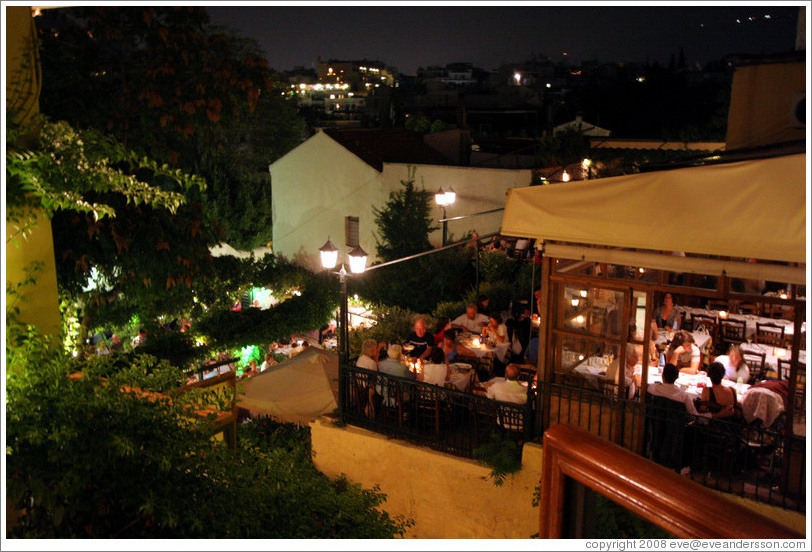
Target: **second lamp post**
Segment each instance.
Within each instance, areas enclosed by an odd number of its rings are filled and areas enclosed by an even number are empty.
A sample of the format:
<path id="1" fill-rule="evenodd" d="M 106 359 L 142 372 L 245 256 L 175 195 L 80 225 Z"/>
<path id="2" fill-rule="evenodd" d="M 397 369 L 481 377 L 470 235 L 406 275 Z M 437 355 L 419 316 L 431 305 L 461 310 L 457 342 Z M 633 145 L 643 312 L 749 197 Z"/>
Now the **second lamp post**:
<path id="1" fill-rule="evenodd" d="M 435 195 L 435 202 L 443 208 L 442 231 L 442 245 L 445 246 L 447 242 L 447 219 L 446 208 L 455 202 L 456 194 L 451 187 L 448 192 L 444 192 L 441 187 Z"/>

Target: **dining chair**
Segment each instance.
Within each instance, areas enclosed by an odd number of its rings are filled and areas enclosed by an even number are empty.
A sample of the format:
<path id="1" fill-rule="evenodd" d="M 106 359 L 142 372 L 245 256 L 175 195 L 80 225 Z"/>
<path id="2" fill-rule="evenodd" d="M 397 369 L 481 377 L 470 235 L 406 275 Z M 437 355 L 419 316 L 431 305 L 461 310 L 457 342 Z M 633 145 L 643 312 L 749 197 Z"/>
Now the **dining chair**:
<path id="1" fill-rule="evenodd" d="M 749 369 L 750 375 L 750 379 L 747 383 L 751 384 L 766 379 L 766 353 L 760 353 L 748 351 L 742 351 L 742 357 Z"/>
<path id="2" fill-rule="evenodd" d="M 743 302 L 739 303 L 735 306 L 735 312 L 739 314 L 746 315 L 757 315 L 761 314 L 761 309 L 759 305 L 755 303 L 747 303 Z"/>
<path id="3" fill-rule="evenodd" d="M 718 300 L 710 299 L 707 303 L 707 309 L 711 310 L 720 311 L 725 311 L 729 312 L 730 310 L 728 301 L 724 300 Z"/>
<path id="4" fill-rule="evenodd" d="M 728 319 L 721 319 L 719 325 L 720 341 L 724 348 L 732 344 L 740 344 L 746 340 L 746 322 L 742 320 Z"/>
<path id="5" fill-rule="evenodd" d="M 783 347 L 785 335 L 785 328 L 784 326 L 772 323 L 764 323 L 756 322 L 756 329 L 755 342 L 761 344 L 766 344 L 778 347 Z"/>
<path id="6" fill-rule="evenodd" d="M 713 344 L 720 344 L 719 333 L 719 319 L 715 317 L 712 317 L 700 314 L 692 314 L 691 319 L 691 329 L 688 331 L 695 332 L 703 328 L 710 336 L 710 342 Z"/>
<path id="7" fill-rule="evenodd" d="M 788 380 L 791 372 L 791 360 L 785 359 L 778 359 L 778 372 L 777 376 L 779 380 Z M 805 370 L 806 366 L 805 363 L 799 362 L 798 364 L 798 368 L 796 384 L 796 393 L 801 390 L 805 390 Z"/>

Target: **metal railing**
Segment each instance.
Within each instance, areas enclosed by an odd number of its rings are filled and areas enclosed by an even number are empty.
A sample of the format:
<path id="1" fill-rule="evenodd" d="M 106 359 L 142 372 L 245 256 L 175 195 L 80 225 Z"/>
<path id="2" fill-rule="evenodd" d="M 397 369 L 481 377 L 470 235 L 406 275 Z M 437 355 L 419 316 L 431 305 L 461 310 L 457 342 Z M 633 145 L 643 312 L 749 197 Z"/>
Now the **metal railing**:
<path id="1" fill-rule="evenodd" d="M 494 433 L 517 442 L 541 441 L 545 429 L 561 423 L 574 425 L 683 474 L 706 487 L 805 513 L 806 458 L 804 437 L 792 438 L 788 447 L 779 421 L 768 429 L 755 425 L 691 415 L 655 400 L 643 404 L 637 400 L 621 399 L 615 394 L 567 384 L 541 382 L 528 388 L 528 403 L 521 405 L 491 400 L 484 396 L 349 366 L 341 366 L 339 384 L 341 418 L 344 422 L 443 452 L 463 457 L 473 457 L 474 450 L 490 441 Z"/>
<path id="2" fill-rule="evenodd" d="M 528 402 L 523 405 L 497 401 L 475 394 L 355 367 L 347 366 L 340 370 L 339 390 L 342 420 L 347 423 L 440 451 L 464 457 L 472 457 L 475 449 L 490 441 L 493 434 L 519 442 L 530 440 L 534 426 L 535 391 L 531 385 L 528 392 Z"/>
<path id="3" fill-rule="evenodd" d="M 767 429 L 753 424 L 689 415 L 684 410 L 649 397 L 646 406 L 636 400 L 628 400 L 587 388 L 556 383 L 540 383 L 537 390 L 540 406 L 540 432 L 559 423 L 572 424 L 683 474 L 706 487 L 789 509 L 805 512 L 806 458 L 804 437 L 793 437 L 786 448 L 783 428 L 778 421 Z"/>

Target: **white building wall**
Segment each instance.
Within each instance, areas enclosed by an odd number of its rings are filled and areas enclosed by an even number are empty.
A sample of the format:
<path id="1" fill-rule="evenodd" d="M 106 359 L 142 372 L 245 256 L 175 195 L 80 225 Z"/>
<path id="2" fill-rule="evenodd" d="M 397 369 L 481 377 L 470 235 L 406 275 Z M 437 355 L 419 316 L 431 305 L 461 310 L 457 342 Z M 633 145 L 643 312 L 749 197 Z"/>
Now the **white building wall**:
<path id="1" fill-rule="evenodd" d="M 446 210 L 449 217 L 471 214 L 504 207 L 508 188 L 530 185 L 532 171 L 425 165 L 384 164 L 382 174 L 377 171 L 323 133 L 317 134 L 271 165 L 273 206 L 273 252 L 315 271 L 321 269 L 318 250 L 329 237 L 340 250 L 339 263 L 349 251 L 345 244 L 345 216 L 359 217 L 359 238 L 361 246 L 369 253 L 369 263 L 375 261 L 378 235 L 374 210 L 382 208 L 388 199 L 389 193 L 400 189 L 402 180 L 407 180 L 409 167 L 415 167 L 415 185 L 434 194 L 440 186 L 445 190 L 452 186 L 457 194 L 456 202 Z M 500 230 L 502 211 L 449 222 L 449 237 L 461 238 L 468 231 L 475 231 L 482 235 Z M 439 228 L 429 237 L 433 246 L 440 246 L 443 232 Z M 442 218 L 442 209 L 432 202 L 432 217 L 438 221 Z"/>
<path id="2" fill-rule="evenodd" d="M 329 237 L 340 250 L 340 260 L 346 256 L 344 216 L 358 216 L 361 246 L 372 255 L 375 251 L 375 244 L 367 235 L 372 227 L 372 205 L 381 205 L 389 193 L 381 190 L 381 174 L 323 133 L 317 134 L 271 165 L 273 214 L 273 251 L 312 270 L 321 270 L 318 250 Z"/>
<path id="3" fill-rule="evenodd" d="M 429 165 L 413 165 L 415 169 L 415 184 L 417 188 L 423 188 L 433 194 L 441 187 L 445 192 L 452 187 L 456 193 L 456 202 L 446 209 L 447 217 L 453 217 L 467 215 L 504 207 L 508 188 L 530 186 L 533 171 L 521 170 L 493 169 L 476 167 L 456 167 Z M 475 231 L 480 235 L 500 231 L 503 212 L 497 212 L 448 222 L 449 240 L 462 238 L 465 233 Z M 399 189 L 401 180 L 407 180 L 409 164 L 383 164 L 383 187 L 389 190 Z M 438 230 L 431 234 L 430 240 L 433 246 L 440 246 L 442 241 L 441 223 L 437 222 Z M 443 209 L 432 202 L 432 216 L 436 222 L 443 218 Z"/>

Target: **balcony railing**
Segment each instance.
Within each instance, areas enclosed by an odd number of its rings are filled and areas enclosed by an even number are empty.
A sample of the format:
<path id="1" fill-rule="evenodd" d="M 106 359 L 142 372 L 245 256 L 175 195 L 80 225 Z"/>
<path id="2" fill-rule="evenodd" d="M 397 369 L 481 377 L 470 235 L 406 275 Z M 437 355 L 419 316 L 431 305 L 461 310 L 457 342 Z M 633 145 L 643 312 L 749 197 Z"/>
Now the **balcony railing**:
<path id="1" fill-rule="evenodd" d="M 782 428 L 764 428 L 716 419 L 690 416 L 650 401 L 645 405 L 636 400 L 626 400 L 583 387 L 541 382 L 528 388 L 528 402 L 524 405 L 495 401 L 483 396 L 353 367 L 341 367 L 339 387 L 341 414 L 345 422 L 389 436 L 462 457 L 472 457 L 475 449 L 488 442 L 494 433 L 519 442 L 540 441 L 546 428 L 562 423 L 574 425 L 684 474 L 703 486 L 805 513 L 806 458 L 804 437 L 793 438 L 787 448 Z"/>
<path id="2" fill-rule="evenodd" d="M 530 386 L 527 403 L 523 405 L 496 401 L 475 394 L 354 367 L 343 367 L 340 373 L 341 414 L 345 422 L 440 451 L 464 457 L 473 457 L 473 450 L 486 443 L 494 433 L 519 442 L 528 440 L 533 436 L 535 392 Z"/>

